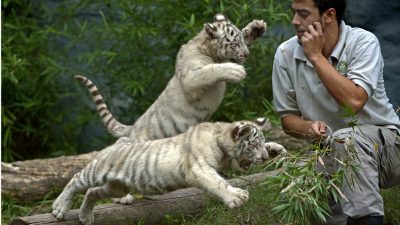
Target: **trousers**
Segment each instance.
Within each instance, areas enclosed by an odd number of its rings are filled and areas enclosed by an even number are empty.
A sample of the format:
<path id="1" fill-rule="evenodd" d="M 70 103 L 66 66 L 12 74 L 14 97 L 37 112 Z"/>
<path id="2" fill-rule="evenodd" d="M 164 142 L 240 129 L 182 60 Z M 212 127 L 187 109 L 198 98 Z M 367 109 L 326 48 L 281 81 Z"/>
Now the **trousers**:
<path id="1" fill-rule="evenodd" d="M 336 171 L 342 166 L 341 161 L 349 157 L 349 146 L 346 142 L 346 139 L 351 141 L 356 151 L 356 156 L 354 159 L 358 169 L 354 170 L 347 169 L 345 173 L 346 178 L 342 185 L 341 190 L 347 200 L 341 199 L 338 203 L 329 198 L 329 204 L 333 215 L 328 219 L 326 224 L 339 225 L 346 225 L 347 219 L 350 217 L 355 219 L 367 216 L 384 216 L 383 200 L 379 192 L 379 188 L 389 188 L 394 186 L 400 184 L 400 136 L 398 131 L 379 126 L 369 125 L 362 125 L 353 127 L 341 129 L 333 133 L 329 139 L 327 144 L 332 151 L 331 154 L 323 158 L 324 166 L 329 173 Z"/>

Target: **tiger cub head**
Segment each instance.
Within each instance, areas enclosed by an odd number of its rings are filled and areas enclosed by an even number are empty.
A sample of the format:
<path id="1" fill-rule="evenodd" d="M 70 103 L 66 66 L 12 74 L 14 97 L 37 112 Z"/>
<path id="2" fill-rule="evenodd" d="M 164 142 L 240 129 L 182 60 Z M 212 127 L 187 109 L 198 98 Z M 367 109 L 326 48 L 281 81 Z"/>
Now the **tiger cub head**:
<path id="1" fill-rule="evenodd" d="M 268 153 L 265 148 L 265 138 L 262 132 L 269 121 L 264 119 L 263 121 L 258 120 L 254 122 L 246 121 L 242 121 L 235 123 L 235 124 L 231 131 L 231 138 L 235 144 L 231 151 L 227 152 L 230 156 L 238 160 L 239 164 L 254 163 L 258 163 L 268 158 Z"/>
<path id="2" fill-rule="evenodd" d="M 245 43 L 244 37 L 241 31 L 235 26 L 231 23 L 225 15 L 221 14 L 217 14 L 214 18 L 214 22 L 204 24 L 204 29 L 207 38 L 205 43 L 211 55 L 215 61 L 220 62 L 226 62 L 243 63 L 248 56 L 249 52 L 247 45 Z"/>

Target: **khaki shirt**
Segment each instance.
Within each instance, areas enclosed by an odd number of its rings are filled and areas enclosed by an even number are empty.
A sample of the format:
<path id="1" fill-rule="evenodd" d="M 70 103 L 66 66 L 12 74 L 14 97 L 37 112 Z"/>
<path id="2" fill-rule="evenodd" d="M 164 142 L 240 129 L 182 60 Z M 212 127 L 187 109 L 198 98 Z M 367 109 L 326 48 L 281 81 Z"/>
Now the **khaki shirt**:
<path id="1" fill-rule="evenodd" d="M 289 114 L 295 114 L 301 116 L 307 120 L 314 120 L 324 121 L 334 131 L 348 126 L 347 124 L 353 119 L 350 117 L 345 117 L 345 110 L 334 99 L 328 92 L 312 65 L 307 59 L 303 51 L 302 47 L 298 42 L 297 35 L 279 46 L 276 52 L 274 61 L 272 79 L 274 103 L 277 112 L 283 117 Z M 399 130 L 400 124 L 399 118 L 390 103 L 385 91 L 383 75 L 383 69 L 384 65 L 381 53 L 379 42 L 375 35 L 365 30 L 358 28 L 353 28 L 342 22 L 340 26 L 340 36 L 338 42 L 331 55 L 329 61 L 341 74 L 365 89 L 369 98 L 363 109 L 355 117 L 358 125 L 362 125 L 366 124 L 377 125 Z"/>

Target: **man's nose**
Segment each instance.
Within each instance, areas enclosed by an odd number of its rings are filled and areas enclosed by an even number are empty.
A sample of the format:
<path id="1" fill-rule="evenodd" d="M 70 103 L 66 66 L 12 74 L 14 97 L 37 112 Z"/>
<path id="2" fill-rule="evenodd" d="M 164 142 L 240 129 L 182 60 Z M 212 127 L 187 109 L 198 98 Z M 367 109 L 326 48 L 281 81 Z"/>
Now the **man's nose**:
<path id="1" fill-rule="evenodd" d="M 292 22 L 292 25 L 297 26 L 301 25 L 300 24 L 299 15 L 298 17 L 297 13 L 294 14 L 291 24 Z"/>

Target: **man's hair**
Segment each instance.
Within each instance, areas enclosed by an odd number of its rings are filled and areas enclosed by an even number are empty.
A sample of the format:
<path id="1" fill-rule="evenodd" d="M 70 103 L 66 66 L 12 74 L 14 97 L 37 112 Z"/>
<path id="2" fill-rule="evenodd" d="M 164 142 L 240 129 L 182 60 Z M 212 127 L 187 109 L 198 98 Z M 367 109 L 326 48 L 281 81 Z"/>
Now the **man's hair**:
<path id="1" fill-rule="evenodd" d="M 338 23 L 339 27 L 342 20 L 346 5 L 346 0 L 313 0 L 315 5 L 319 9 L 319 13 L 322 15 L 324 12 L 330 8 L 334 8 L 336 12 L 336 19 Z"/>

